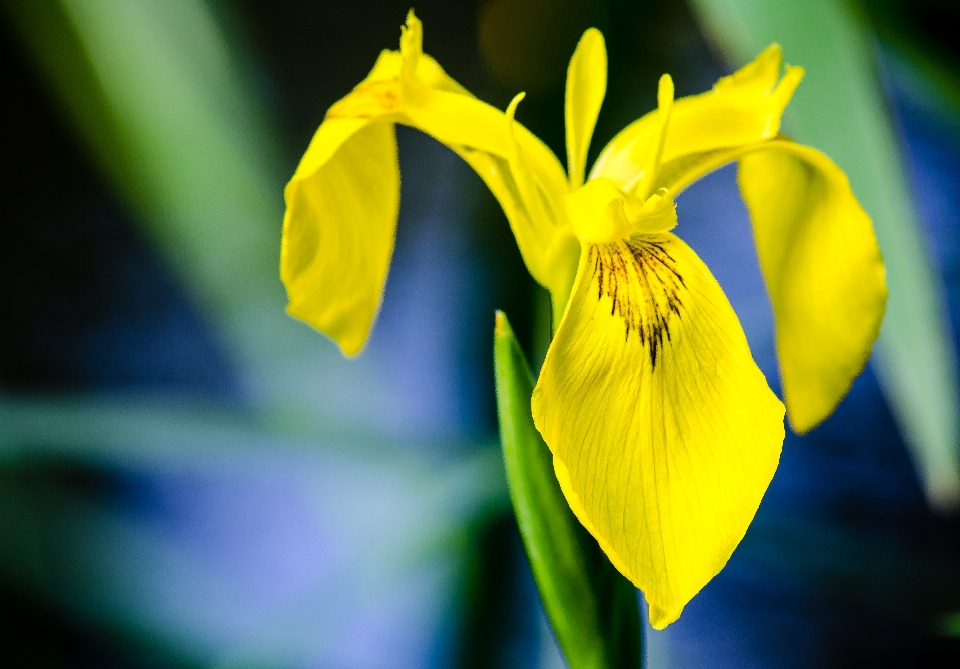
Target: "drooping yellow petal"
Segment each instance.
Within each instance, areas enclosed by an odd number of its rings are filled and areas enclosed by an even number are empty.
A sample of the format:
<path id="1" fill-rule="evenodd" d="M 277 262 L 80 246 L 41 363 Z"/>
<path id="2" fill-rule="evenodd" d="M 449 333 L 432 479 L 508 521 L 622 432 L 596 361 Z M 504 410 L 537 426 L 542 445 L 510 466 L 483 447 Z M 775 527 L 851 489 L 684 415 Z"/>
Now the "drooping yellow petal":
<path id="1" fill-rule="evenodd" d="M 399 200 L 399 170 L 393 126 L 383 122 L 367 123 L 351 119 L 326 122 L 318 131 L 302 162 L 310 169 L 298 170 L 285 189 L 286 209 L 281 251 L 281 275 L 289 296 L 288 312 L 323 332 L 336 341 L 345 355 L 351 356 L 359 352 L 365 342 L 379 305 L 393 247 Z M 344 136 L 348 135 L 325 161 L 316 156 L 331 153 L 331 145 Z"/>
<path id="2" fill-rule="evenodd" d="M 398 52 L 382 51 L 369 75 L 348 95 L 331 106 L 284 191 L 286 205 L 281 250 L 280 274 L 288 293 L 288 313 L 330 336 L 347 356 L 353 356 L 362 349 L 379 306 L 392 253 L 399 202 L 399 171 L 393 122 L 399 119 L 401 105 L 398 83 L 402 60 Z M 443 90 L 455 91 L 458 87 L 430 58 L 423 57 L 418 68 L 428 80 Z"/>
<path id="3" fill-rule="evenodd" d="M 336 340 L 348 356 L 361 349 L 377 309 L 392 249 L 398 203 L 395 142 L 391 124 L 400 123 L 413 126 L 441 141 L 466 159 L 487 183 L 504 208 L 532 276 L 551 291 L 557 304 L 564 304 L 576 270 L 579 245 L 565 226 L 559 200 L 568 189 L 565 172 L 553 153 L 528 130 L 498 110 L 478 100 L 445 73 L 437 62 L 422 52 L 422 25 L 411 12 L 402 34 L 400 52 L 383 51 L 370 74 L 353 91 L 331 107 L 288 186 L 281 273 L 290 299 L 289 313 L 307 321 Z M 529 187 L 524 198 L 509 160 L 518 156 L 518 146 Z M 357 154 L 367 150 L 370 161 Z"/>
<path id="4" fill-rule="evenodd" d="M 653 627 L 662 628 L 677 618 L 685 604 L 723 567 L 748 527 L 778 463 L 783 435 L 783 410 L 752 358 L 738 320 L 716 281 L 696 254 L 672 233 L 662 232 L 604 245 L 585 246 L 570 303 L 545 360 L 532 400 L 534 421 L 554 455 L 558 478 L 573 511 L 598 541 L 613 563 L 645 593 Z"/>
<path id="5" fill-rule="evenodd" d="M 774 310 L 782 384 L 791 426 L 799 433 L 807 432 L 825 419 L 839 403 L 865 365 L 880 328 L 887 295 L 883 262 L 870 220 L 852 192 L 845 174 L 823 153 L 781 138 L 683 156 L 662 167 L 656 184 L 677 193 L 707 173 L 739 159 L 739 185 L 751 215 L 759 257 Z"/>
<path id="6" fill-rule="evenodd" d="M 803 75 L 803 68 L 787 66 L 781 79 L 781 49 L 773 43 L 756 60 L 732 75 L 720 79 L 710 92 L 682 98 L 674 103 L 662 155 L 663 164 L 684 155 L 750 143 L 777 136 L 782 113 Z M 606 176 L 626 190 L 638 182 L 638 175 L 648 163 L 650 153 L 656 150 L 659 127 L 657 112 L 651 112 L 628 126 L 611 140 L 599 156 L 591 172 L 591 177 Z"/>
<path id="7" fill-rule="evenodd" d="M 834 410 L 866 363 L 880 327 L 887 295 L 884 267 L 870 218 L 858 203 L 843 172 L 830 159 L 817 150 L 788 141 L 774 141 L 740 158 L 738 181 L 751 216 L 760 262 L 774 308 L 777 344 L 785 400 L 791 425 L 797 432 L 805 432 L 820 423 Z"/>
<path id="8" fill-rule="evenodd" d="M 568 66 L 565 94 L 565 119 L 568 177 L 571 188 L 577 188 L 583 184 L 588 150 L 598 115 L 605 95 L 607 79 L 607 57 L 603 35 L 596 29 L 591 27 L 582 36 Z"/>

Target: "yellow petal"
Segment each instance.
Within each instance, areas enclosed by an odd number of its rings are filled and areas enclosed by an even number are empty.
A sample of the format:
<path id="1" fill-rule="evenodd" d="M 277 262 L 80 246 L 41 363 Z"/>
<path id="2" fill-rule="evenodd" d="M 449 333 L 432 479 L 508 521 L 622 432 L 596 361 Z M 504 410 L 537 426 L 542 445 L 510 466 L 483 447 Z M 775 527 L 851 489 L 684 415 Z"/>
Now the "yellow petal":
<path id="1" fill-rule="evenodd" d="M 673 106 L 668 130 L 662 152 L 662 162 L 666 163 L 684 155 L 750 143 L 774 137 L 778 132 L 782 113 L 803 75 L 802 68 L 788 66 L 780 79 L 781 53 L 779 46 L 774 44 L 769 47 L 753 62 L 732 75 L 721 79 L 709 92 L 676 100 Z M 651 112 L 628 126 L 610 141 L 600 155 L 591 172 L 591 176 L 606 176 L 626 190 L 638 182 L 638 175 L 649 162 L 651 153 L 657 150 L 657 141 L 660 125 L 657 112 Z"/>
<path id="2" fill-rule="evenodd" d="M 487 152 L 461 147 L 453 148 L 481 177 L 501 205 L 512 230 L 525 263 L 532 277 L 550 292 L 555 311 L 554 322 L 559 323 L 563 308 L 566 303 L 576 272 L 580 250 L 580 245 L 568 226 L 558 225 L 555 218 L 546 221 L 537 219 L 529 210 L 508 160 Z M 545 198 L 541 197 L 546 208 L 549 203 Z M 539 195 L 543 191 L 538 187 L 536 191 Z"/>
<path id="3" fill-rule="evenodd" d="M 577 188 L 583 184 L 588 149 L 606 89 L 607 69 L 607 56 L 603 36 L 596 28 L 589 28 L 582 36 L 568 66 L 565 95 L 565 118 L 568 177 L 571 188 Z"/>
<path id="4" fill-rule="evenodd" d="M 336 341 L 345 355 L 356 355 L 365 342 L 379 305 L 393 247 L 399 200 L 399 170 L 393 126 L 387 123 L 346 119 L 326 121 L 318 130 L 301 164 L 308 167 L 298 170 L 285 189 L 286 209 L 281 251 L 281 276 L 288 292 L 288 312 L 323 332 Z"/>
<path id="5" fill-rule="evenodd" d="M 426 72 L 422 61 L 430 57 L 422 55 L 420 23 L 411 15 L 401 43 L 402 59 L 416 63 L 416 77 L 404 75 L 400 78 L 401 117 L 397 121 L 414 127 L 434 137 L 461 155 L 478 173 L 498 199 L 508 219 L 527 267 L 534 279 L 549 290 L 558 309 L 565 304 L 576 270 L 579 246 L 566 224 L 560 201 L 568 189 L 566 176 L 557 158 L 545 144 L 512 117 L 521 96 L 516 97 L 507 114 L 478 100 L 463 89 L 456 91 L 447 82 L 442 86 L 429 85 L 431 80 L 445 82 L 448 78 L 434 62 Z M 408 64 L 405 71 L 413 71 L 414 67 Z"/>
<path id="6" fill-rule="evenodd" d="M 644 201 L 620 190 L 608 179 L 600 177 L 590 181 L 564 198 L 567 215 L 572 230 L 584 244 L 604 244 L 620 240 L 637 233 L 651 233 L 668 231 L 677 225 L 675 205 L 666 189 L 662 189 Z"/>
<path id="7" fill-rule="evenodd" d="M 772 141 L 740 158 L 738 181 L 752 219 L 758 254 L 774 309 L 777 343 L 785 400 L 791 425 L 797 432 L 805 432 L 820 423 L 836 407 L 866 363 L 880 327 L 887 295 L 884 266 L 870 219 L 854 197 L 845 174 L 830 159 L 817 150 L 788 141 Z"/>
<path id="8" fill-rule="evenodd" d="M 462 148 L 483 151 L 509 160 L 514 140 L 503 112 L 475 98 L 447 75 L 434 60 L 421 52 L 422 26 L 411 12 L 401 42 L 401 58 L 404 64 L 400 66 L 399 93 L 403 117 L 400 122 L 410 125 L 430 135 L 451 148 Z M 557 158 L 546 145 L 519 123 L 514 123 L 513 133 L 528 161 L 528 166 L 545 195 L 554 199 L 567 190 L 565 173 Z"/>
<path id="9" fill-rule="evenodd" d="M 683 156 L 661 167 L 657 184 L 677 193 L 712 170 L 733 161 L 740 160 L 739 183 L 753 223 L 759 257 L 774 310 L 781 375 L 788 415 L 793 430 L 804 433 L 823 421 L 839 403 L 865 365 L 882 321 L 887 295 L 883 263 L 871 222 L 852 192 L 845 174 L 823 153 L 782 138 Z"/>
<path id="10" fill-rule="evenodd" d="M 687 602 L 721 569 L 744 534 L 776 469 L 783 437 L 783 406 L 774 396 L 752 358 L 739 322 L 712 274 L 689 247 L 667 231 L 605 245 L 584 247 L 574 290 L 562 322 L 547 354 L 532 400 L 534 421 L 554 455 L 558 478 L 573 511 L 619 569 L 646 594 L 652 626 L 662 628 L 676 619 Z"/>
<path id="11" fill-rule="evenodd" d="M 599 178 L 591 181 L 565 197 L 565 204 L 572 229 L 581 241 L 590 244 L 602 244 L 616 241 L 629 236 L 633 230 L 624 205 L 625 194 L 606 178 Z"/>
<path id="12" fill-rule="evenodd" d="M 663 74 L 658 85 L 658 108 L 656 114 L 656 121 L 659 125 L 655 139 L 655 145 L 648 155 L 647 162 L 643 169 L 635 174 L 636 187 L 632 183 L 622 185 L 627 190 L 635 190 L 637 195 L 641 199 L 646 199 L 652 191 L 661 164 L 669 127 L 675 91 L 672 79 L 669 74 Z"/>
<path id="13" fill-rule="evenodd" d="M 331 107 L 288 186 L 281 272 L 290 300 L 289 311 L 337 340 L 345 354 L 354 355 L 362 347 L 379 304 L 394 238 L 398 199 L 398 174 L 392 123 L 404 123 L 431 135 L 464 157 L 480 174 L 502 204 L 532 275 L 550 290 L 556 304 L 564 305 L 576 270 L 579 246 L 566 225 L 559 198 L 568 190 L 565 172 L 551 150 L 518 122 L 477 99 L 446 74 L 437 62 L 422 52 L 422 26 L 411 11 L 401 39 L 401 51 L 382 51 L 371 73 L 353 91 Z M 527 197 L 521 196 L 510 160 L 519 154 L 522 158 Z"/>

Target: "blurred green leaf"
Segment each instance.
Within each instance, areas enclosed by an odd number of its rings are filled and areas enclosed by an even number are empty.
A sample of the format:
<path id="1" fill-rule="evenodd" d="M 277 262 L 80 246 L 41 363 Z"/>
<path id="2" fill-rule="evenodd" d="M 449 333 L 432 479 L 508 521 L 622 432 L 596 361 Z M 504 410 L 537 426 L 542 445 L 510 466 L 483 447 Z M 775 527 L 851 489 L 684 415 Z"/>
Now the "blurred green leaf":
<path id="1" fill-rule="evenodd" d="M 869 33 L 847 3 L 837 0 L 809 0 L 787 3 L 776 0 L 692 0 L 709 36 L 736 65 L 746 63 L 771 41 L 782 44 L 787 61 L 805 66 L 807 74 L 787 112 L 785 129 L 797 139 L 824 151 L 848 174 L 854 192 L 872 218 L 886 263 L 889 297 L 886 316 L 873 358 L 877 375 L 903 435 L 912 452 L 930 503 L 939 508 L 953 508 L 960 500 L 960 468 L 958 458 L 960 403 L 952 337 L 946 315 L 944 287 L 932 263 L 914 205 L 904 166 L 878 80 Z"/>
<path id="2" fill-rule="evenodd" d="M 229 4 L 198 0 L 152 2 L 145 0 L 0 0 L 0 8 L 69 120 L 99 166 L 134 213 L 133 221 L 144 226 L 203 313 L 209 317 L 247 392 L 260 413 L 285 424 L 298 423 L 306 433 L 327 434 L 329 426 L 357 424 L 356 416 L 343 409 L 381 392 L 367 361 L 348 362 L 316 332 L 286 316 L 284 291 L 278 275 L 279 242 L 283 212 L 282 181 L 277 145 L 254 74 L 239 65 L 249 61 L 249 51 L 238 37 L 223 28 Z"/>
<path id="3" fill-rule="evenodd" d="M 81 397 L 49 399 L 0 397 L 0 577 L 37 599 L 141 646 L 183 657 L 194 665 L 224 667 L 330 665 L 354 627 L 412 600 L 430 626 L 438 626 L 450 611 L 475 529 L 507 512 L 508 499 L 500 453 L 494 444 L 446 443 L 431 460 L 403 445 L 368 439 L 358 444 L 336 436 L 319 439 L 278 433 L 234 412 L 146 399 Z M 217 496 L 232 489 L 244 497 L 268 490 L 267 506 L 246 517 L 245 504 L 220 506 Z M 262 565 L 264 559 L 295 563 L 291 572 L 254 578 L 237 565 Z M 223 542 L 223 532 L 244 516 L 254 522 L 232 541 Z M 282 544 L 292 527 L 317 546 Z M 255 530 L 256 522 L 282 520 L 276 535 Z M 266 584 L 307 576 L 293 587 L 265 588 Z M 196 498 L 189 491 L 193 485 L 209 491 Z M 175 516 L 174 528 L 160 519 Z"/>
<path id="4" fill-rule="evenodd" d="M 258 110 L 257 99 L 234 62 L 227 40 L 206 2 L 198 0 L 163 3 L 119 0 L 36 2 L 5 0 L 6 7 L 22 37 L 102 167 L 168 250 L 174 263 L 211 306 L 231 309 L 267 292 L 278 293 L 277 286 L 265 286 L 263 279 L 275 273 L 282 205 L 271 132 Z"/>
<path id="5" fill-rule="evenodd" d="M 942 616 L 938 622 L 937 627 L 940 634 L 946 637 L 960 637 L 960 613 L 950 613 Z"/>
<path id="6" fill-rule="evenodd" d="M 530 406 L 534 380 L 505 315 L 498 312 L 495 333 L 495 371 L 501 438 L 509 488 L 520 531 L 545 610 L 571 669 L 616 669 L 640 666 L 642 645 L 636 590 L 612 565 L 570 510 L 554 474 L 551 454 L 533 423 Z"/>

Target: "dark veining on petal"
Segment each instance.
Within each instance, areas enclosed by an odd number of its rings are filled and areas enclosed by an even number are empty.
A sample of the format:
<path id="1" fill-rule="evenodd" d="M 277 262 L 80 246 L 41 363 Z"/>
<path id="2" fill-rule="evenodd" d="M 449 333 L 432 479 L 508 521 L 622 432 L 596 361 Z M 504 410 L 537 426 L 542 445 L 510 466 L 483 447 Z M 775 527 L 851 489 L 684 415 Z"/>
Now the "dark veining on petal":
<path id="1" fill-rule="evenodd" d="M 605 296 L 611 298 L 611 316 L 618 316 L 624 320 L 625 338 L 628 342 L 634 332 L 642 345 L 648 347 L 651 363 L 654 368 L 665 341 L 671 341 L 670 327 L 674 318 L 680 319 L 683 304 L 681 296 L 685 283 L 666 247 L 666 243 L 660 236 L 635 236 L 623 241 L 590 247 L 590 255 L 598 285 L 598 300 Z"/>

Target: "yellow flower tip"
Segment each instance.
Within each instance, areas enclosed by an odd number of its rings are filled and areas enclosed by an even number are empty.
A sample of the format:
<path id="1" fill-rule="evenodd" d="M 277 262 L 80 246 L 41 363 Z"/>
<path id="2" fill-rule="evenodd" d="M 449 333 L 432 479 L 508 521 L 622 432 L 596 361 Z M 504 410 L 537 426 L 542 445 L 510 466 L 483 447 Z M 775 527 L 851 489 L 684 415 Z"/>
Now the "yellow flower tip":
<path id="1" fill-rule="evenodd" d="M 774 69 L 779 69 L 780 65 L 782 62 L 782 48 L 780 44 L 776 42 L 772 42 L 761 52 L 755 60 L 755 62 L 769 63 Z"/>
<path id="2" fill-rule="evenodd" d="M 676 621 L 680 616 L 684 607 L 680 606 L 672 610 L 665 609 L 660 607 L 656 604 L 651 602 L 647 599 L 650 624 L 652 628 L 659 631 L 664 629 L 669 625 Z"/>
<path id="3" fill-rule="evenodd" d="M 508 126 L 511 126 L 514 121 L 516 110 L 519 104 L 525 97 L 525 92 L 520 92 L 512 99 L 507 108 L 505 114 L 508 120 Z"/>
<path id="4" fill-rule="evenodd" d="M 779 44 L 773 42 L 751 62 L 732 74 L 719 79 L 712 89 L 717 92 L 730 92 L 737 90 L 763 95 L 770 93 L 780 77 L 782 62 L 782 50 Z"/>
<path id="5" fill-rule="evenodd" d="M 786 64 L 783 76 L 772 91 L 769 96 L 776 106 L 782 109 L 786 107 L 793 95 L 796 89 L 805 75 L 805 69 L 800 66 L 793 66 Z"/>
<path id="6" fill-rule="evenodd" d="M 658 102 L 658 109 L 662 111 L 668 110 L 674 100 L 675 88 L 671 77 L 668 73 L 661 76 L 658 85 L 658 92 L 657 96 Z"/>
<path id="7" fill-rule="evenodd" d="M 496 310 L 495 315 L 495 336 L 499 338 L 506 337 L 512 333 L 512 329 L 504 312 L 500 310 Z"/>
<path id="8" fill-rule="evenodd" d="M 417 63 L 422 52 L 422 23 L 416 16 L 412 7 L 408 13 L 405 25 L 401 27 L 400 51 L 403 56 L 404 64 L 404 71 L 411 67 L 411 71 L 415 71 Z"/>
<path id="9" fill-rule="evenodd" d="M 601 31 L 593 26 L 585 30 L 578 43 L 578 49 L 584 44 L 593 46 L 595 41 L 596 43 L 605 49 L 605 40 Z"/>
<path id="10" fill-rule="evenodd" d="M 320 314 L 319 318 L 313 305 L 303 301 L 291 299 L 285 310 L 288 315 L 307 324 L 326 335 L 336 343 L 344 357 L 353 358 L 359 355 L 364 348 L 368 338 L 369 327 L 363 329 L 351 327 L 344 327 L 339 324 L 331 325 Z"/>

